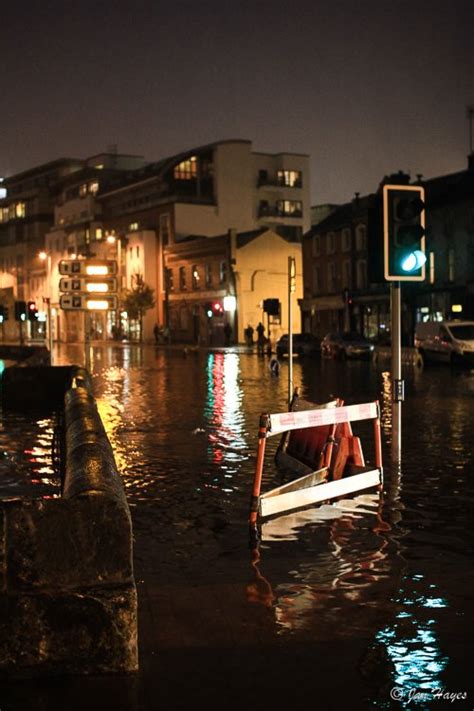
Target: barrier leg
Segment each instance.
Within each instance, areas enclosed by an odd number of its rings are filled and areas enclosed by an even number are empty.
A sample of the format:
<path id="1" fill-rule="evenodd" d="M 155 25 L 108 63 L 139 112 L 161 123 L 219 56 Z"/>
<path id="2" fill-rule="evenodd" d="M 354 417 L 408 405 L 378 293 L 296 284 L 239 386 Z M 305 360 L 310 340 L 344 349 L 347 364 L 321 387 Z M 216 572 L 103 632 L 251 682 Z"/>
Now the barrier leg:
<path id="1" fill-rule="evenodd" d="M 258 437 L 258 447 L 254 481 L 250 507 L 249 521 L 250 525 L 255 525 L 257 520 L 259 498 L 260 494 L 264 460 L 266 441 L 266 436 L 268 429 L 268 414 L 262 414 L 260 418 Z"/>

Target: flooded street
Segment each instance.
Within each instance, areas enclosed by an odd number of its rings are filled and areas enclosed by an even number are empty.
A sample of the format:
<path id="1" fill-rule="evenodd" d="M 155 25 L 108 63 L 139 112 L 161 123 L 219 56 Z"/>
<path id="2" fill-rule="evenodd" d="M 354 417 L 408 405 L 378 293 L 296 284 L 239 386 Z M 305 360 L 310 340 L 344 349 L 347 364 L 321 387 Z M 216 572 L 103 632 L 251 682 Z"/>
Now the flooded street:
<path id="1" fill-rule="evenodd" d="M 264 525 L 259 549 L 250 550 L 247 519 L 254 469 L 259 414 L 287 410 L 287 363 L 282 364 L 280 378 L 271 376 L 267 360 L 248 353 L 169 350 L 150 347 L 110 346 L 94 348 L 93 381 L 99 408 L 122 473 L 133 518 L 135 539 L 135 573 L 140 597 L 142 677 L 136 697 L 122 708 L 182 708 L 169 702 L 179 697 L 180 678 L 201 700 L 213 691 L 222 701 L 254 692 L 260 708 L 268 691 L 275 686 L 282 699 L 299 684 L 300 708 L 343 709 L 390 708 L 474 708 L 474 687 L 466 658 L 472 650 L 474 572 L 472 564 L 474 505 L 473 463 L 474 372 L 453 372 L 448 368 L 406 369 L 406 401 L 403 412 L 403 461 L 400 469 L 390 466 L 390 387 L 386 364 L 308 360 L 294 364 L 294 380 L 304 398 L 321 403 L 339 395 L 347 404 L 381 399 L 385 481 L 383 498 L 373 495 L 277 519 Z M 438 689 L 468 695 L 453 702 L 423 698 Z M 264 487 L 276 482 L 271 461 L 277 442 L 271 438 Z M 75 362 L 81 354 L 63 347 L 59 362 Z M 366 457 L 372 457 L 372 440 L 362 437 Z"/>

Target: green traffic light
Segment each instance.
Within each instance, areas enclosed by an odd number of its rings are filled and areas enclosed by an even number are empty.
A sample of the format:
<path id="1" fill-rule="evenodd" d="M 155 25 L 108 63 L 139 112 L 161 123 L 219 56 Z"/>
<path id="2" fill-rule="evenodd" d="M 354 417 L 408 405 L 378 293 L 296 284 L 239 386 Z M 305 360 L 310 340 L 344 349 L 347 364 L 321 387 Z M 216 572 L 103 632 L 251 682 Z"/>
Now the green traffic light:
<path id="1" fill-rule="evenodd" d="M 411 273 L 420 269 L 426 262 L 426 257 L 425 253 L 420 250 L 415 250 L 404 257 L 401 262 L 401 267 L 403 271 L 407 273 Z"/>

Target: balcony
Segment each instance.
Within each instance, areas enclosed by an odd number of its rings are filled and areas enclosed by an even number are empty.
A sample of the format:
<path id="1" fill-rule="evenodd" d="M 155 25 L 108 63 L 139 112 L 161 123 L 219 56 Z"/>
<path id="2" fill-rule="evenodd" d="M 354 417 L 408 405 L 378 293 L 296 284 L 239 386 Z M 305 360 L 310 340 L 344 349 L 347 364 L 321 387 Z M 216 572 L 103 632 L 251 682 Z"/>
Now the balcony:
<path id="1" fill-rule="evenodd" d="M 286 212 L 282 210 L 275 207 L 264 205 L 259 205 L 258 210 L 258 218 L 285 219 L 301 219 L 303 216 L 302 210 L 295 210 L 291 212 Z"/>

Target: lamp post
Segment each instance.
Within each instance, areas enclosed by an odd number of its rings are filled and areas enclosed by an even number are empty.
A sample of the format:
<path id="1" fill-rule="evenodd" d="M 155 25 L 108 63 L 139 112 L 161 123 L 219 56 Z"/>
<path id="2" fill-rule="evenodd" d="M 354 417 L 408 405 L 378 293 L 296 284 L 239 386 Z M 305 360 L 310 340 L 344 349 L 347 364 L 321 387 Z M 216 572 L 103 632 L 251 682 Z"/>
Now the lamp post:
<path id="1" fill-rule="evenodd" d="M 47 330 L 48 346 L 50 354 L 50 362 L 53 366 L 53 343 L 52 320 L 51 297 L 52 293 L 51 276 L 51 254 L 41 251 L 38 256 L 41 260 L 46 262 L 46 276 L 47 286 L 46 290 L 48 294 L 48 297 L 43 297 L 43 301 L 47 303 Z"/>

